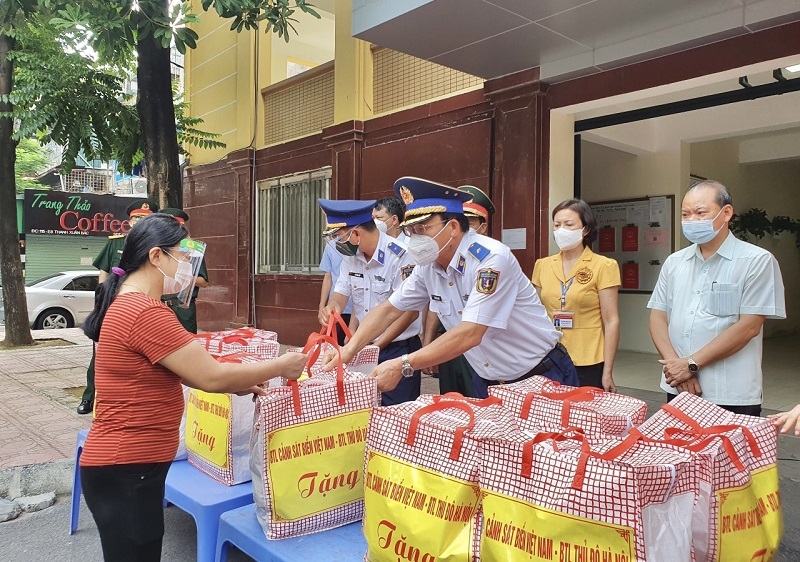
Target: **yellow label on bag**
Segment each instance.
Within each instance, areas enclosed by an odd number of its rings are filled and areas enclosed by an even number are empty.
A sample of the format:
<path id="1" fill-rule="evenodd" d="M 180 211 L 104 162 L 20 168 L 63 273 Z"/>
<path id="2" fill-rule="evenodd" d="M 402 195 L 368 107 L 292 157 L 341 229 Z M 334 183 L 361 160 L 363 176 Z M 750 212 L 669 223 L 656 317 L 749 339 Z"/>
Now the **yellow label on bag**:
<path id="1" fill-rule="evenodd" d="M 369 421 L 370 410 L 366 409 L 273 431 L 267 435 L 267 470 L 271 491 L 271 505 L 273 517 L 277 520 L 293 521 L 359 500 L 363 497 L 363 487 L 362 476 L 366 434 Z"/>
<path id="2" fill-rule="evenodd" d="M 474 529 L 473 521 L 480 502 L 478 485 L 447 476 L 371 451 L 366 465 L 365 484 L 365 512 L 363 527 L 368 546 L 367 558 L 370 562 L 406 560 L 424 562 L 471 561 L 470 554 Z"/>
<path id="3" fill-rule="evenodd" d="M 483 507 L 484 521 L 481 536 L 481 560 L 557 561 L 562 562 L 599 561 L 630 562 L 635 560 L 634 530 L 629 527 L 602 522 L 536 506 L 521 500 L 493 492 L 484 491 Z"/>
<path id="4" fill-rule="evenodd" d="M 229 460 L 228 455 L 231 418 L 232 397 L 228 394 L 210 393 L 195 389 L 191 389 L 188 396 L 187 407 L 186 434 L 185 438 L 187 450 L 199 456 L 218 467 L 227 469 Z"/>
<path id="5" fill-rule="evenodd" d="M 717 492 L 719 511 L 718 527 L 719 545 L 718 560 L 738 560 L 760 562 L 770 560 L 777 549 L 783 532 L 783 525 L 777 466 L 773 466 L 753 472 L 749 483 L 741 487 L 722 490 Z"/>

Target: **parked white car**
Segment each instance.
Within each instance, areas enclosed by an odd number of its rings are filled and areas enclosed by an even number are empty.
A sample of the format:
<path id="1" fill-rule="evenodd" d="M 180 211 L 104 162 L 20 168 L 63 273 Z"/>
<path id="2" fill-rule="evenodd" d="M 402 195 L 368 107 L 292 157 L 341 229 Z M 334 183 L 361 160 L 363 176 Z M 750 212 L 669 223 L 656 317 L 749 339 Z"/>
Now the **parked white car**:
<path id="1" fill-rule="evenodd" d="M 26 283 L 26 293 L 28 313 L 32 328 L 37 329 L 50 329 L 69 328 L 81 325 L 94 307 L 95 289 L 98 283 L 99 274 L 97 270 L 60 272 Z M 4 311 L 2 301 L 0 301 L 0 318 L 4 318 Z"/>

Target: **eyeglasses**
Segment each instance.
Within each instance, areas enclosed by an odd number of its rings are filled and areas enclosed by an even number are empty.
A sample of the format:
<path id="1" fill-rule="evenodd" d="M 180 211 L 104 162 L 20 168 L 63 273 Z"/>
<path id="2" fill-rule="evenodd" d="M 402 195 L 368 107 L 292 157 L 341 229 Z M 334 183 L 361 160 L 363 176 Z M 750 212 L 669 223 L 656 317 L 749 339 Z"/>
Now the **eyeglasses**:
<path id="1" fill-rule="evenodd" d="M 326 241 L 342 242 L 350 239 L 350 237 L 355 227 L 351 229 L 345 234 L 339 235 L 338 230 L 328 234 L 323 235 Z"/>
<path id="2" fill-rule="evenodd" d="M 442 224 L 446 224 L 450 221 L 439 221 L 441 222 L 426 225 L 424 224 L 416 224 L 408 226 L 403 227 L 403 231 L 407 236 L 411 236 L 413 234 L 424 235 L 428 229 L 436 226 Z"/>
<path id="3" fill-rule="evenodd" d="M 163 250 L 166 254 L 176 261 L 179 262 L 188 262 L 190 261 L 190 257 L 188 253 L 186 252 L 178 251 L 178 257 L 173 256 L 169 251 Z"/>

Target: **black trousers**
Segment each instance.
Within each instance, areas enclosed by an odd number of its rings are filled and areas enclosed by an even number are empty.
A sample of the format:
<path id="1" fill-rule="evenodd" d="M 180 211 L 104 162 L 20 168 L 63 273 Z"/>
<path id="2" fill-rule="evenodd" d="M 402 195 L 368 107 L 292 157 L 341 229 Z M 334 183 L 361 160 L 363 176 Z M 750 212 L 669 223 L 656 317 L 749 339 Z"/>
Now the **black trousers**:
<path id="1" fill-rule="evenodd" d="M 163 505 L 166 478 L 171 462 L 116 465 L 97 467 L 81 467 L 80 475 L 85 499 L 99 530 L 104 560 L 108 562 L 160 562 L 164 527 L 164 516 Z"/>
<path id="2" fill-rule="evenodd" d="M 575 367 L 581 387 L 592 387 L 603 388 L 602 383 L 602 377 L 604 366 L 604 362 L 592 365 L 580 366 Z"/>
<path id="3" fill-rule="evenodd" d="M 716 404 L 720 407 L 733 413 L 738 414 L 760 417 L 761 413 L 761 404 L 753 405 L 741 405 L 737 406 L 733 405 L 726 405 Z M 675 394 L 667 393 L 667 402 L 670 402 L 678 396 Z"/>
<path id="4" fill-rule="evenodd" d="M 420 396 L 421 388 L 421 371 L 416 370 L 410 378 L 403 377 L 395 389 L 381 393 L 382 406 L 388 406 L 415 400 Z M 395 358 L 401 357 L 404 354 L 410 354 L 422 348 L 419 336 L 414 336 L 405 340 L 390 343 L 379 352 L 379 363 Z"/>

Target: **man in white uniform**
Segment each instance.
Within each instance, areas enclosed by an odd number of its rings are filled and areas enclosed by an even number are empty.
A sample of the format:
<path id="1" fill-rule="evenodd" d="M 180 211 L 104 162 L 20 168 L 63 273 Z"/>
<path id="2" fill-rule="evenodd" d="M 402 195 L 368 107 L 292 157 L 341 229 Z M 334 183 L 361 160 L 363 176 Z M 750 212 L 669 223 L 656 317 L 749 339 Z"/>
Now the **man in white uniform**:
<path id="1" fill-rule="evenodd" d="M 681 212 L 683 235 L 694 244 L 669 256 L 663 266 L 649 304 L 651 337 L 662 358 L 661 388 L 666 390 L 668 402 L 682 391 L 688 391 L 735 413 L 760 416 L 762 399 L 762 354 L 763 324 L 766 318 L 785 318 L 784 288 L 778 262 L 770 252 L 736 238 L 729 230 L 729 223 L 734 213 L 731 197 L 726 187 L 718 182 L 707 179 L 690 187 L 682 202 Z"/>
<path id="2" fill-rule="evenodd" d="M 326 216 L 327 225 L 325 233 L 335 247 L 343 256 L 340 273 L 328 305 L 323 312 L 325 322 L 331 310 L 341 311 L 348 303 L 352 303 L 352 313 L 359 322 L 373 309 L 388 299 L 391 295 L 411 273 L 415 265 L 403 243 L 390 237 L 378 228 L 371 214 L 376 201 L 337 201 L 318 199 L 319 204 Z M 417 310 L 404 314 L 380 333 L 372 336 L 369 341 L 380 348 L 379 361 L 384 361 L 417 351 L 421 346 L 419 335 L 421 324 Z M 420 395 L 421 375 L 418 369 L 393 390 L 382 393 L 382 404 L 386 406 L 416 399 Z M 360 333 L 360 328 L 356 328 L 355 334 Z"/>
<path id="3" fill-rule="evenodd" d="M 558 342 L 561 336 L 554 328 L 532 285 L 508 247 L 490 238 L 469 231 L 469 224 L 463 210 L 463 203 L 472 199 L 472 195 L 444 185 L 416 178 L 401 178 L 395 184 L 395 191 L 406 205 L 405 230 L 409 236 L 408 251 L 417 264 L 412 273 L 389 300 L 376 308 L 362 320 L 359 330 L 342 350 L 342 356 L 347 360 L 406 311 L 420 309 L 429 303 L 431 312 L 438 315 L 447 332 L 422 349 L 379 364 L 374 373 L 381 391 L 393 388 L 416 370 L 438 364 L 464 353 L 476 372 L 474 383 L 479 396 L 486 397 L 489 385 L 518 381 L 536 374 L 541 374 L 563 383 L 577 386 L 578 381 L 574 366 L 567 352 Z M 325 358 L 330 363 L 332 355 Z"/>

